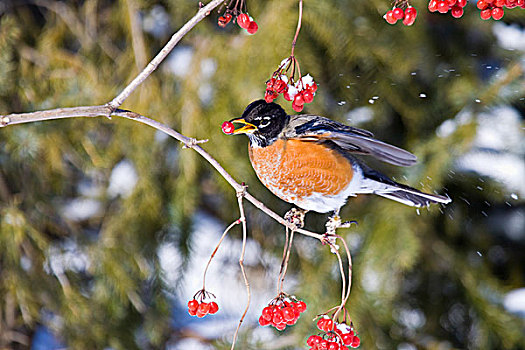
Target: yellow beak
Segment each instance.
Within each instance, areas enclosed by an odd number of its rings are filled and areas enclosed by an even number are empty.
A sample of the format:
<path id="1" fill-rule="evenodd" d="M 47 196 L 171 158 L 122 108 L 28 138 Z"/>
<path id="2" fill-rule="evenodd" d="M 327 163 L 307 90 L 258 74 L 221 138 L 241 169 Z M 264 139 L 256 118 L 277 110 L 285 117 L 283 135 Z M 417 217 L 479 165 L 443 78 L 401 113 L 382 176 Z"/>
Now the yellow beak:
<path id="1" fill-rule="evenodd" d="M 239 123 L 245 125 L 240 128 L 233 131 L 233 134 L 250 134 L 256 131 L 257 127 L 254 125 L 245 121 L 243 118 L 237 118 L 239 119 L 234 119 L 230 120 L 230 122 L 235 123 Z"/>

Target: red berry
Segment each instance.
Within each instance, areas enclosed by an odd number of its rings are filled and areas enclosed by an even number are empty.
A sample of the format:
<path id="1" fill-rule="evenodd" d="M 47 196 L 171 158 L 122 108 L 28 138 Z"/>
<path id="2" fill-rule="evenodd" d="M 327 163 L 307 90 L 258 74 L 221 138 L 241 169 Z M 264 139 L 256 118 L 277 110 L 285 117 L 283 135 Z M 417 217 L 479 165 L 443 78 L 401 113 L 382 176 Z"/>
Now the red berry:
<path id="1" fill-rule="evenodd" d="M 411 15 L 417 16 L 417 11 L 414 7 L 410 6 L 405 9 L 405 16 L 408 15 L 413 14 Z"/>
<path id="2" fill-rule="evenodd" d="M 297 93 L 294 99 L 294 103 L 297 105 L 304 105 L 305 101 L 303 96 L 303 92 L 298 92 L 300 93 Z"/>
<path id="3" fill-rule="evenodd" d="M 274 78 L 272 78 L 266 82 L 267 88 L 271 90 L 272 88 L 273 90 L 274 83 L 275 85 L 276 79 Z"/>
<path id="4" fill-rule="evenodd" d="M 266 319 L 261 315 L 259 318 L 259 324 L 264 327 L 264 326 L 268 326 L 269 325 L 271 321 L 267 319 Z"/>
<path id="5" fill-rule="evenodd" d="M 208 314 L 210 310 L 210 304 L 208 303 L 202 302 L 199 306 L 197 310 L 199 312 L 206 314 Z"/>
<path id="6" fill-rule="evenodd" d="M 299 311 L 301 313 L 305 312 L 307 307 L 306 303 L 303 301 L 299 301 L 296 303 L 296 307 Z"/>
<path id="7" fill-rule="evenodd" d="M 318 87 L 316 83 L 314 81 L 312 84 L 307 87 L 312 93 L 316 92 Z"/>
<path id="8" fill-rule="evenodd" d="M 487 8 L 488 6 L 487 2 L 484 0 L 478 0 L 477 4 L 477 8 L 481 10 L 483 10 Z"/>
<path id="9" fill-rule="evenodd" d="M 325 339 L 322 339 L 319 343 L 317 347 L 317 349 L 321 349 L 324 350 L 328 349 L 329 341 Z"/>
<path id="10" fill-rule="evenodd" d="M 275 325 L 275 327 L 276 329 L 281 331 L 285 329 L 286 327 L 286 323 L 282 323 Z"/>
<path id="11" fill-rule="evenodd" d="M 313 101 L 314 97 L 313 93 L 307 90 L 306 90 L 301 94 L 303 94 L 304 102 L 307 103 L 311 103 Z"/>
<path id="12" fill-rule="evenodd" d="M 503 7 L 505 4 L 506 3 L 505 0 L 495 0 L 493 4 L 496 7 Z"/>
<path id="13" fill-rule="evenodd" d="M 356 336 L 355 336 L 352 342 L 351 347 L 355 348 L 359 347 L 360 343 L 360 338 Z"/>
<path id="14" fill-rule="evenodd" d="M 447 2 L 449 6 L 450 7 L 454 6 L 456 4 L 457 0 L 447 0 Z"/>
<path id="15" fill-rule="evenodd" d="M 395 8 L 392 10 L 394 18 L 397 20 L 403 19 L 404 17 L 404 13 L 402 9 L 400 8 Z"/>
<path id="16" fill-rule="evenodd" d="M 415 22 L 416 16 L 416 15 L 409 13 L 411 14 L 405 14 L 405 18 L 403 20 L 403 24 L 406 26 L 411 26 Z"/>
<path id="17" fill-rule="evenodd" d="M 495 20 L 499 20 L 503 17 L 504 13 L 504 10 L 502 8 L 498 7 L 494 7 L 491 12 L 492 18 Z"/>
<path id="18" fill-rule="evenodd" d="M 225 17 L 221 16 L 218 19 L 218 25 L 221 27 L 225 27 L 227 24 Z"/>
<path id="19" fill-rule="evenodd" d="M 462 16 L 464 12 L 463 8 L 457 5 L 456 5 L 451 8 L 451 14 L 454 18 L 458 18 L 462 17 Z"/>
<path id="20" fill-rule="evenodd" d="M 444 13 L 448 12 L 449 8 L 448 3 L 445 1 L 438 1 L 437 8 L 438 12 L 443 13 Z"/>
<path id="21" fill-rule="evenodd" d="M 273 92 L 269 90 L 266 90 L 265 95 L 265 100 L 267 103 L 271 103 L 275 99 L 274 96 Z"/>
<path id="22" fill-rule="evenodd" d="M 352 343 L 353 339 L 354 338 L 353 333 L 346 333 L 342 335 L 342 339 L 344 344 L 346 345 L 350 345 Z"/>
<path id="23" fill-rule="evenodd" d="M 323 339 L 320 336 L 316 335 L 311 335 L 307 340 L 307 345 L 313 347 L 317 345 Z"/>
<path id="24" fill-rule="evenodd" d="M 318 329 L 323 330 L 324 328 L 324 323 L 329 319 L 325 318 L 321 318 L 317 321 L 317 325 Z"/>
<path id="25" fill-rule="evenodd" d="M 492 14 L 491 9 L 485 9 L 480 12 L 480 17 L 484 20 L 488 20 L 491 16 Z"/>
<path id="26" fill-rule="evenodd" d="M 295 319 L 295 315 L 293 309 L 293 308 L 288 306 L 283 308 L 282 311 L 284 318 L 286 321 L 293 320 Z"/>
<path id="27" fill-rule="evenodd" d="M 285 91 L 287 87 L 287 85 L 284 81 L 279 79 L 279 81 L 278 79 L 274 85 L 274 89 L 277 93 L 281 93 Z"/>
<path id="28" fill-rule="evenodd" d="M 523 7 L 525 4 L 525 0 L 517 0 L 516 3 L 517 6 Z"/>
<path id="29" fill-rule="evenodd" d="M 199 302 L 197 300 L 193 299 L 188 302 L 188 309 L 191 311 L 196 311 L 199 305 Z M 232 124 L 233 127 L 233 124 L 229 122 L 224 122 L 226 123 Z M 224 130 L 224 123 L 223 124 L 223 132 Z"/>
<path id="30" fill-rule="evenodd" d="M 392 10 L 390 10 L 383 16 L 387 23 L 391 24 L 395 24 L 397 21 L 397 19 L 395 18 Z"/>
<path id="31" fill-rule="evenodd" d="M 197 312 L 197 309 L 189 309 L 188 312 L 190 315 L 191 316 L 195 316 Z"/>
<path id="32" fill-rule="evenodd" d="M 292 107 L 295 112 L 301 112 L 303 110 L 304 106 L 304 104 L 302 105 L 297 105 L 294 100 L 294 102 L 292 102 Z"/>
<path id="33" fill-rule="evenodd" d="M 334 342 L 329 342 L 328 346 L 328 350 L 340 350 L 340 347 L 338 343 Z"/>
<path id="34" fill-rule="evenodd" d="M 462 7 L 462 8 L 466 6 L 467 2 L 467 0 L 458 0 L 456 4 L 461 7 Z"/>
<path id="35" fill-rule="evenodd" d="M 262 313 L 262 317 L 270 321 L 272 319 L 273 315 L 273 311 L 271 307 L 267 306 L 268 307 L 263 308 Z"/>
<path id="36" fill-rule="evenodd" d="M 234 127 L 233 123 L 232 123 L 229 121 L 225 121 L 224 123 L 223 121 L 222 128 L 221 126 L 223 132 L 226 134 L 231 134 L 233 133 L 235 128 Z M 195 302 L 197 302 L 197 306 L 198 308 L 198 303 L 195 299 Z M 189 307 L 189 304 L 188 305 Z"/>
<path id="37" fill-rule="evenodd" d="M 255 21 L 251 21 L 249 24 L 248 28 L 246 28 L 249 34 L 255 34 L 257 32 L 258 28 L 258 26 L 256 22 Z"/>
<path id="38" fill-rule="evenodd" d="M 437 8 L 438 0 L 430 0 L 429 4 L 428 5 L 428 10 L 431 12 L 436 12 L 437 10 Z M 462 1 L 467 1 L 465 0 L 464 0 Z"/>
<path id="39" fill-rule="evenodd" d="M 283 93 L 283 97 L 288 101 L 292 101 L 293 99 L 293 97 L 292 99 L 288 92 L 288 90 L 287 90 Z"/>
<path id="40" fill-rule="evenodd" d="M 403 24 L 407 26 L 411 26 L 414 23 L 417 16 L 417 12 L 415 8 L 411 6 L 410 6 L 406 8 L 405 12 L 405 16 L 403 20 Z"/>
<path id="41" fill-rule="evenodd" d="M 209 310 L 209 314 L 215 314 L 219 309 L 218 304 L 216 302 L 212 302 L 208 305 L 210 306 Z"/>
<path id="42" fill-rule="evenodd" d="M 237 18 L 237 22 L 240 27 L 244 29 L 247 29 L 250 23 L 250 20 L 248 15 L 244 13 L 241 13 Z"/>
<path id="43" fill-rule="evenodd" d="M 284 319 L 283 314 L 281 310 L 275 310 L 272 317 L 272 323 L 275 325 L 281 324 L 282 323 Z"/>
<path id="44" fill-rule="evenodd" d="M 334 323 L 332 319 L 324 319 L 326 320 L 322 323 L 322 328 L 320 329 L 326 332 L 327 332 L 333 329 Z"/>

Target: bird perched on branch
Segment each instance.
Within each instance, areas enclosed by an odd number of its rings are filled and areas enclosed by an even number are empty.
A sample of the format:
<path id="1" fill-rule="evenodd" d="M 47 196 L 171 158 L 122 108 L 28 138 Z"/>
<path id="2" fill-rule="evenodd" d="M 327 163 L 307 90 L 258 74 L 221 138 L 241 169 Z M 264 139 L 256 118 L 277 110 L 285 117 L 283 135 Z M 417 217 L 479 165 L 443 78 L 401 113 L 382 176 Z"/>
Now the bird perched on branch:
<path id="1" fill-rule="evenodd" d="M 229 134 L 246 134 L 249 139 L 249 154 L 252 165 L 259 179 L 270 191 L 283 200 L 294 204 L 303 210 L 324 213 L 332 211 L 337 217 L 341 207 L 346 203 L 348 197 L 360 194 L 375 194 L 414 207 L 427 206 L 431 203 L 449 203 L 452 199 L 439 195 L 429 194 L 396 182 L 385 175 L 369 167 L 353 155 L 367 155 L 388 163 L 400 166 L 409 166 L 416 163 L 416 157 L 407 151 L 375 139 L 371 132 L 345 125 L 327 118 L 315 115 L 288 115 L 281 106 L 275 103 L 267 103 L 263 100 L 257 100 L 248 105 L 241 118 L 233 119 L 223 124 L 223 131 Z M 236 130 L 232 123 L 243 124 Z"/>

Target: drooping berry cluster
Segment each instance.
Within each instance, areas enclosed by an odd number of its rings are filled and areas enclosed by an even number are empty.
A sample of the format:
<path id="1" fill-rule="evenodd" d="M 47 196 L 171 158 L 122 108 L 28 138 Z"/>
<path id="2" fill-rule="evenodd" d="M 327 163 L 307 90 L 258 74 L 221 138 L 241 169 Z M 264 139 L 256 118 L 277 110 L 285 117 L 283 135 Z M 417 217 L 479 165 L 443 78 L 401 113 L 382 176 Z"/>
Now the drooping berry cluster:
<path id="1" fill-rule="evenodd" d="M 280 296 L 274 299 L 262 310 L 262 314 L 259 318 L 259 324 L 262 326 L 266 326 L 270 325 L 279 330 L 284 330 L 288 326 L 294 325 L 300 316 L 300 314 L 306 311 L 306 303 L 303 301 L 295 299 L 292 295 L 291 297 L 287 296 L 282 292 Z"/>
<path id="2" fill-rule="evenodd" d="M 216 298 L 213 294 L 206 291 L 202 289 L 195 294 L 192 300 L 188 301 L 188 313 L 192 316 L 196 316 L 200 318 L 204 317 L 208 314 L 215 314 L 219 309 L 218 304 L 214 301 L 209 302 L 205 302 L 206 299 Z"/>
<path id="3" fill-rule="evenodd" d="M 395 24 L 398 20 L 402 20 L 402 22 L 405 26 L 409 26 L 413 25 L 415 21 L 417 16 L 417 12 L 415 8 L 405 3 L 405 7 L 404 11 L 403 8 L 394 6 L 392 10 L 387 11 L 387 13 L 382 17 L 390 24 Z M 403 5 L 401 2 L 400 5 Z"/>
<path id="4" fill-rule="evenodd" d="M 292 101 L 292 107 L 294 111 L 299 112 L 303 110 L 305 104 L 310 103 L 313 101 L 317 89 L 317 85 L 311 76 L 308 74 L 296 80 L 294 78 L 296 71 L 300 74 L 299 64 L 294 56 L 290 56 L 282 61 L 279 67 L 272 75 L 271 79 L 266 82 L 265 101 L 270 103 L 282 93 L 284 98 L 288 101 Z"/>
<path id="5" fill-rule="evenodd" d="M 467 0 L 430 0 L 428 7 L 429 11 L 432 12 L 446 13 L 450 11 L 452 16 L 455 18 L 460 18 L 464 12 L 463 8 L 467 5 Z"/>
<path id="6" fill-rule="evenodd" d="M 480 16 L 483 20 L 487 20 L 491 18 L 491 17 L 495 20 L 499 20 L 503 17 L 504 13 L 503 7 L 511 8 L 518 7 L 525 8 L 525 0 L 477 0 L 477 8 L 481 11 Z"/>
<path id="7" fill-rule="evenodd" d="M 208 314 L 215 314 L 218 310 L 219 308 L 217 303 L 213 301 L 209 303 L 204 302 L 200 302 L 194 299 L 193 299 L 188 302 L 188 311 L 191 316 L 196 316 L 200 318 L 204 317 Z"/>
<path id="8" fill-rule="evenodd" d="M 246 4 L 244 0 L 239 1 L 239 0 L 234 1 L 232 0 L 226 7 L 224 14 L 218 18 L 218 24 L 220 27 L 224 27 L 233 20 L 234 23 L 236 21 L 239 26 L 244 29 L 250 34 L 255 34 L 258 29 L 258 24 L 248 14 L 246 10 Z"/>
<path id="9" fill-rule="evenodd" d="M 332 319 L 325 315 L 317 321 L 317 327 L 324 332 L 320 335 L 311 335 L 307 340 L 307 345 L 310 346 L 310 350 L 323 350 L 327 349 L 332 350 L 348 350 L 348 347 L 355 348 L 359 347 L 360 343 L 360 339 L 354 332 L 353 328 L 345 323 L 338 323 L 333 321 Z"/>

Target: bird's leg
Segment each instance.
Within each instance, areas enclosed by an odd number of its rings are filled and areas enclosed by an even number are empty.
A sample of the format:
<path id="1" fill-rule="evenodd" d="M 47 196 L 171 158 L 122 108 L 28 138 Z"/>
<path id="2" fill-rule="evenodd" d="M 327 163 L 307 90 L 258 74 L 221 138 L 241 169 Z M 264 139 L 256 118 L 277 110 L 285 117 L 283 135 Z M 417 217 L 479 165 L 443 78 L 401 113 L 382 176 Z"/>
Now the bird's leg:
<path id="1" fill-rule="evenodd" d="M 351 227 L 352 222 L 353 223 L 357 224 L 357 222 L 355 221 L 342 222 L 340 217 L 339 214 L 339 209 L 335 209 L 337 210 L 334 210 L 334 214 L 330 217 L 325 225 L 326 229 L 326 234 L 327 236 L 334 235 L 336 234 L 336 230 L 339 228 L 347 228 Z"/>
<path id="2" fill-rule="evenodd" d="M 291 209 L 285 214 L 284 219 L 296 226 L 298 228 L 303 228 L 304 226 L 304 222 L 305 216 L 308 211 L 303 209 L 297 208 L 296 209 L 295 207 Z"/>

